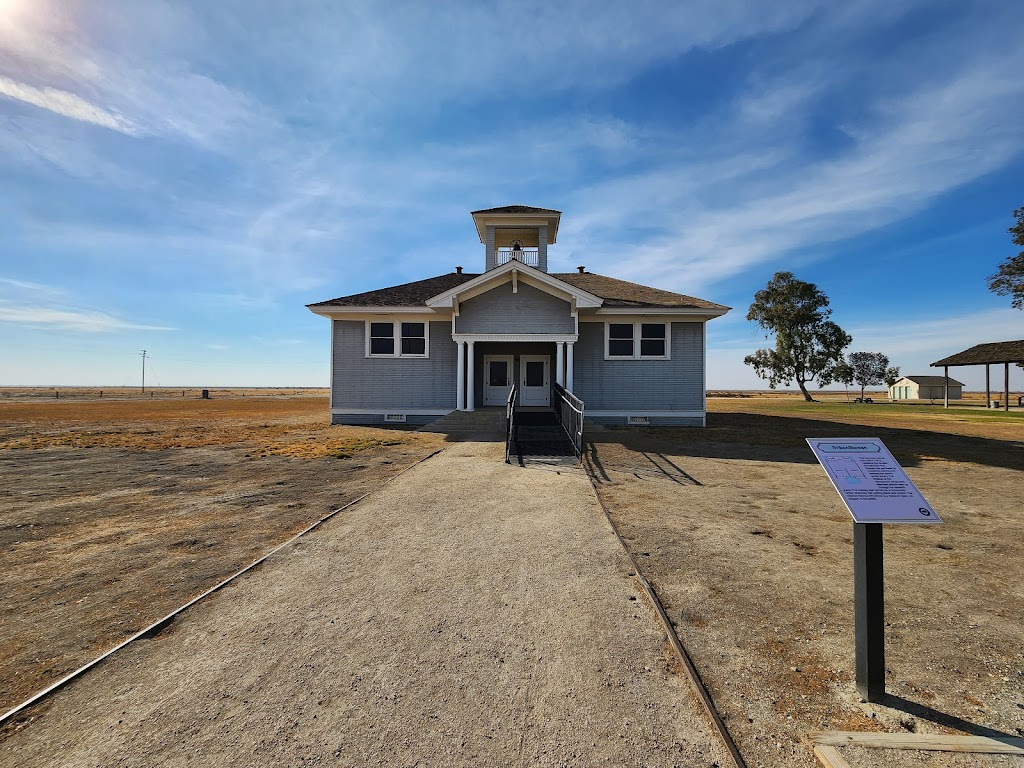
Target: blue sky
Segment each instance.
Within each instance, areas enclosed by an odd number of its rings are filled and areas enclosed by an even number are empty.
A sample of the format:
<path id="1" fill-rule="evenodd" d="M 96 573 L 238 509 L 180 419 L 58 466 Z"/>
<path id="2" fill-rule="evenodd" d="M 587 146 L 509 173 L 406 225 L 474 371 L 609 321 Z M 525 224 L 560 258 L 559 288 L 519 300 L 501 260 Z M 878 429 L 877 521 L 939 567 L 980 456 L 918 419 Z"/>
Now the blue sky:
<path id="1" fill-rule="evenodd" d="M 736 308 L 708 325 L 710 388 L 762 388 L 741 358 L 766 342 L 744 316 L 754 294 L 780 269 L 817 284 L 831 297 L 835 320 L 855 337 L 852 350 L 883 351 L 907 373 L 933 373 L 927 363 L 976 343 L 1021 338 L 1023 314 L 986 290 L 985 279 L 1015 249 L 1006 231 L 1024 198 L 1024 55 L 1017 2 L 814 2 L 810 0 L 556 3 L 156 1 L 0 0 L 0 384 L 136 384 L 141 348 L 151 353 L 150 381 L 164 385 L 327 385 L 329 326 L 303 307 L 307 303 L 465 268 L 479 272 L 484 258 L 468 211 L 515 202 L 563 210 L 559 241 L 550 252 L 552 271 L 588 270 L 707 298 Z M 982 370 L 958 369 L 954 374 L 975 388 L 983 386 Z"/>

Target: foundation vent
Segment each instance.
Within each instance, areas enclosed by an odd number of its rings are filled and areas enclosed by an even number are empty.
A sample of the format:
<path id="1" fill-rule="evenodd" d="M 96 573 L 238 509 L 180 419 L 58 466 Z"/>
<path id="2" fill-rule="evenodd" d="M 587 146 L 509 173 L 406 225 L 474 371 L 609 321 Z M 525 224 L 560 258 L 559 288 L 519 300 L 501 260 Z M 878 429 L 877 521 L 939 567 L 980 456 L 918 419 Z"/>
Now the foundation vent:
<path id="1" fill-rule="evenodd" d="M 407 414 L 385 414 L 384 418 L 385 422 L 396 423 L 405 423 L 407 420 Z"/>
<path id="2" fill-rule="evenodd" d="M 638 416 L 627 416 L 627 425 L 650 425 L 650 420 L 648 416 L 636 415 Z"/>

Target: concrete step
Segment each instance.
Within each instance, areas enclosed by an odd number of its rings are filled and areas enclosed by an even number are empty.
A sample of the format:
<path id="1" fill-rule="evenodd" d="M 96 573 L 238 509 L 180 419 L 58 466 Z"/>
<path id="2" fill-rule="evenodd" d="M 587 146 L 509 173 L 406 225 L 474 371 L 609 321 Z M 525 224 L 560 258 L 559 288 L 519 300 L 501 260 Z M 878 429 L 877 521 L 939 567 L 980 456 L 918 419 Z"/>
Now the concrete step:
<path id="1" fill-rule="evenodd" d="M 417 431 L 436 433 L 462 433 L 505 432 L 505 410 L 500 408 L 489 408 L 472 411 L 454 411 L 422 427 Z"/>

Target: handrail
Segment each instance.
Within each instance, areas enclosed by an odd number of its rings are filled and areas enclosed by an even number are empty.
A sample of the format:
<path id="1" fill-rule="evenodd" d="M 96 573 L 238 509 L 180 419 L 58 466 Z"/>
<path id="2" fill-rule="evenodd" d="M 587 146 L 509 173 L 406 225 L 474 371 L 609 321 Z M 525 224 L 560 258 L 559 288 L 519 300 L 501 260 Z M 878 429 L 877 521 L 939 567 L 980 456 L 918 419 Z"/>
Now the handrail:
<path id="1" fill-rule="evenodd" d="M 496 249 L 495 256 L 497 267 L 514 260 L 519 261 L 530 266 L 536 267 L 539 266 L 539 248 L 525 248 L 518 250 L 510 248 L 501 247 Z"/>
<path id="2" fill-rule="evenodd" d="M 555 411 L 560 424 L 572 443 L 576 454 L 581 462 L 583 453 L 584 405 L 582 400 L 556 382 L 552 384 L 552 400 L 556 404 Z"/>
<path id="3" fill-rule="evenodd" d="M 506 463 L 510 463 L 511 449 L 512 444 L 515 440 L 515 420 L 517 391 L 517 387 L 514 383 L 510 390 L 506 405 L 506 438 L 505 459 Z"/>

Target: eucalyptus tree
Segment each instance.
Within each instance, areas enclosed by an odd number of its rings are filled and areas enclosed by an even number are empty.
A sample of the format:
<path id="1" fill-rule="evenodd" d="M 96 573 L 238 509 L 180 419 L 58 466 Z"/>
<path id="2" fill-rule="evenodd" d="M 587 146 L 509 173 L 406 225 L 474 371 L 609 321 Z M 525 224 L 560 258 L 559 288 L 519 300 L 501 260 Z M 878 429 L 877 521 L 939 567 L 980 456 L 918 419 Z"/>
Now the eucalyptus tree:
<path id="1" fill-rule="evenodd" d="M 808 382 L 816 381 L 819 388 L 832 382 L 845 364 L 843 353 L 853 339 L 830 319 L 829 298 L 816 285 L 796 279 L 791 272 L 777 272 L 764 289 L 757 292 L 746 319 L 756 322 L 765 332 L 766 338 L 774 337 L 774 348 L 760 349 L 744 358 L 744 363 L 753 367 L 758 376 L 766 380 L 772 389 L 783 383 L 796 382 L 806 401 L 814 402 L 806 386 Z"/>
<path id="2" fill-rule="evenodd" d="M 1007 295 L 1012 296 L 1012 306 L 1017 309 L 1024 309 L 1024 249 L 1015 256 L 1008 257 L 999 267 L 998 272 L 987 279 L 989 288 L 993 292 L 999 295 Z M 1024 207 L 1015 210 L 1013 214 L 1016 219 L 1016 224 L 1008 229 L 1015 245 L 1024 247 Z"/>

